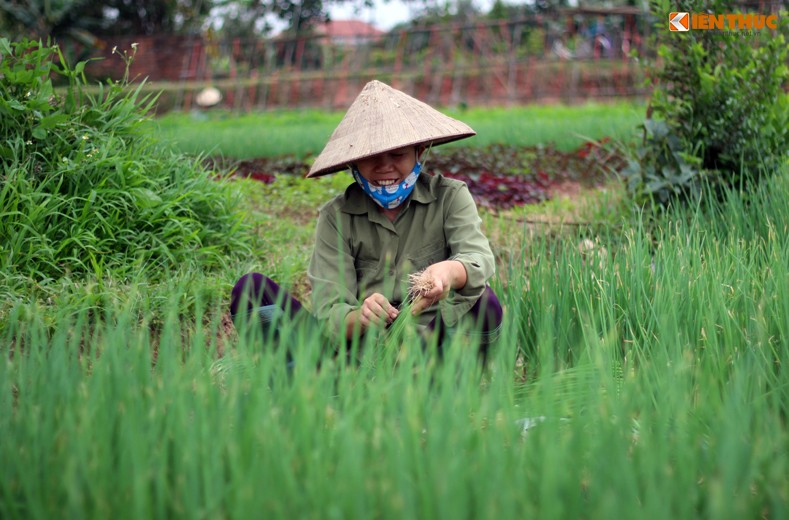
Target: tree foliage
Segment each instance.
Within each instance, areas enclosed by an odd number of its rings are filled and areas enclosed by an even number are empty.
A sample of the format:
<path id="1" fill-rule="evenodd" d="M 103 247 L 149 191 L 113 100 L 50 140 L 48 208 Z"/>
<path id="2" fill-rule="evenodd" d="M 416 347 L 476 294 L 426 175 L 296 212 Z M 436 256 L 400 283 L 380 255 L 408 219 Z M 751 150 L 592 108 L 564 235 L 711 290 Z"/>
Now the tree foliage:
<path id="1" fill-rule="evenodd" d="M 654 88 L 650 103 L 650 113 L 644 125 L 644 143 L 636 152 L 626 173 L 631 191 L 642 201 L 654 199 L 662 203 L 698 194 L 707 181 L 719 186 L 741 186 L 777 171 L 786 160 L 789 147 L 789 99 L 784 91 L 789 75 L 786 40 L 789 35 L 789 16 L 781 15 L 777 30 L 762 29 L 750 31 L 691 30 L 687 32 L 668 32 L 667 14 L 678 9 L 662 1 L 653 3 L 653 13 L 658 21 L 657 26 L 659 60 L 648 67 Z M 690 13 L 737 13 L 736 3 L 730 0 L 689 0 L 682 7 Z"/>
<path id="2" fill-rule="evenodd" d="M 0 0 L 0 30 L 14 39 L 19 37 L 50 38 L 58 40 L 69 39 L 77 41 L 85 45 L 91 46 L 95 40 L 95 33 L 100 29 L 102 22 L 101 16 L 96 16 L 94 1 L 89 0 Z"/>
<path id="3" fill-rule="evenodd" d="M 201 29 L 210 21 L 242 34 L 265 32 L 271 28 L 271 21 L 278 20 L 285 23 L 289 31 L 300 32 L 329 19 L 328 9 L 331 4 L 355 1 L 360 5 L 369 5 L 371 0 L 104 0 L 100 2 L 89 0 L 0 0 L 0 28 L 13 37 L 46 38 L 51 37 L 56 40 L 70 38 L 90 46 L 99 35 L 147 35 L 161 33 L 190 33 Z"/>
<path id="4" fill-rule="evenodd" d="M 104 24 L 104 30 L 116 34 L 145 35 L 160 33 L 170 33 L 189 32 L 200 28 L 203 20 L 209 12 L 212 5 L 211 0 L 104 0 L 103 2 L 94 3 L 93 11 L 98 15 L 103 15 Z"/>

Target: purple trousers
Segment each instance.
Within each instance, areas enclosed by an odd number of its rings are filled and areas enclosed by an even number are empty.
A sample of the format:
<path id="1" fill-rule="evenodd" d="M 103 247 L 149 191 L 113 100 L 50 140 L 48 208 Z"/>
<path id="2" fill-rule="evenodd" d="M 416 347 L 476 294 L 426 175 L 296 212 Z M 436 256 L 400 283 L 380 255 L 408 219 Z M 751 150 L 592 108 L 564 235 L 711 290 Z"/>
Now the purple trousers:
<path id="1" fill-rule="evenodd" d="M 267 276 L 259 273 L 250 273 L 241 277 L 234 286 L 231 293 L 230 311 L 234 321 L 240 316 L 247 318 L 256 313 L 264 317 L 261 327 L 266 327 L 265 316 L 273 311 L 279 314 L 283 314 L 293 320 L 297 319 L 304 320 L 317 328 L 317 320 L 306 311 L 300 302 Z M 477 327 L 470 332 L 479 342 L 482 355 L 486 355 L 488 346 L 498 337 L 503 317 L 503 310 L 499 301 L 492 289 L 488 285 L 469 313 Z M 439 315 L 428 324 L 428 329 L 434 331 L 438 336 L 438 344 L 442 345 L 451 330 L 444 324 Z"/>

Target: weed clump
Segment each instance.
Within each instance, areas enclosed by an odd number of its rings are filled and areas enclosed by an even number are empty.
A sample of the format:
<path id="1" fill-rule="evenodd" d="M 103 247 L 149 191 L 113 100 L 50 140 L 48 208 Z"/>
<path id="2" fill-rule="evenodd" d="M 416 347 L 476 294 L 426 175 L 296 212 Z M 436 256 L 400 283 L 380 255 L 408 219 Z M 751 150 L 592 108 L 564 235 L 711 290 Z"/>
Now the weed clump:
<path id="1" fill-rule="evenodd" d="M 87 277 L 124 279 L 144 273 L 151 279 L 163 278 L 168 270 L 187 266 L 206 268 L 222 265 L 226 255 L 245 243 L 236 190 L 204 166 L 200 160 L 167 150 L 146 133 L 145 123 L 157 96 L 140 94 L 142 85 L 132 88 L 126 80 L 100 85 L 97 92 L 88 92 L 82 61 L 71 69 L 57 46 L 24 40 L 16 43 L 0 38 L 0 158 L 2 162 L 0 193 L 0 272 L 5 276 L 24 276 L 35 281 Z M 128 68 L 134 55 L 122 54 Z"/>

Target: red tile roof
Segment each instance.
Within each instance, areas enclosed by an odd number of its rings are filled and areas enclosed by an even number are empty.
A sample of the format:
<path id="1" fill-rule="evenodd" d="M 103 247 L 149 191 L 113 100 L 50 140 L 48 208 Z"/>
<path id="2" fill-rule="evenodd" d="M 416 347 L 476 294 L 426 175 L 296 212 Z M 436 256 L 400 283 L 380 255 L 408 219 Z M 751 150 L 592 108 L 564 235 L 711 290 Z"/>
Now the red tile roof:
<path id="1" fill-rule="evenodd" d="M 334 20 L 329 22 L 321 24 L 316 27 L 316 32 L 323 34 L 331 38 L 352 38 L 362 36 L 377 36 L 385 33 L 372 25 L 366 22 L 358 20 Z"/>

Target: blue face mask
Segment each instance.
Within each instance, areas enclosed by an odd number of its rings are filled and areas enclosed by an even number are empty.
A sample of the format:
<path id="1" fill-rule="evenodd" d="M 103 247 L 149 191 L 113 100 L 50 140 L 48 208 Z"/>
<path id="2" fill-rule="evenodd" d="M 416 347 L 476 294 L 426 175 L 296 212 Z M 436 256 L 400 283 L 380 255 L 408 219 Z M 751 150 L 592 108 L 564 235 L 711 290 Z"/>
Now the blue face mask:
<path id="1" fill-rule="evenodd" d="M 362 176 L 355 165 L 352 166 L 352 173 L 356 181 L 364 191 L 369 196 L 381 207 L 387 209 L 393 209 L 399 207 L 413 191 L 416 182 L 421 171 L 421 163 L 417 161 L 414 167 L 405 180 L 400 183 L 385 187 L 373 186 Z"/>

